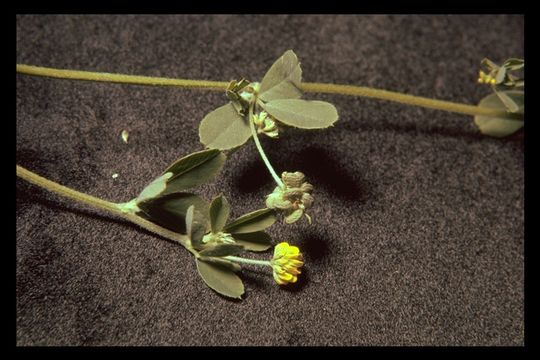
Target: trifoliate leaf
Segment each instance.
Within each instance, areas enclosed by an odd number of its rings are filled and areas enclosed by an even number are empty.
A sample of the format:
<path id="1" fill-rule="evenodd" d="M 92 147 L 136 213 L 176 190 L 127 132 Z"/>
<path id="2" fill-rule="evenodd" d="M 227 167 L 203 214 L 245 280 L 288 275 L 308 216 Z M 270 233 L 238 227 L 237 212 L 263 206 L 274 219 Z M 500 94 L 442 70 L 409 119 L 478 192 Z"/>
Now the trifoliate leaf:
<path id="1" fill-rule="evenodd" d="M 202 250 L 198 253 L 202 256 L 215 257 L 220 257 L 234 255 L 238 254 L 244 251 L 244 246 L 239 244 L 214 244 L 207 246 Z"/>
<path id="2" fill-rule="evenodd" d="M 520 91 L 505 91 L 504 94 L 517 104 L 518 108 L 517 113 L 509 113 L 506 115 L 498 117 L 477 115 L 473 120 L 483 134 L 495 137 L 502 137 L 510 135 L 520 129 L 524 124 L 524 120 L 517 120 L 518 116 L 524 112 L 524 93 Z M 494 93 L 489 95 L 480 101 L 479 106 L 482 107 L 497 109 L 503 112 L 508 110 L 497 94 Z"/>
<path id="3" fill-rule="evenodd" d="M 174 174 L 167 180 L 167 187 L 165 193 L 169 193 L 181 191 L 207 182 L 216 176 L 222 168 L 225 161 L 226 157 L 223 153 L 217 150 L 205 150 L 193 153 L 185 157 L 180 159 L 167 168 L 164 173 L 170 173 Z"/>
<path id="4" fill-rule="evenodd" d="M 261 83 L 259 94 L 259 98 L 267 102 L 272 100 L 281 99 L 295 99 L 300 98 L 302 94 L 300 89 L 302 72 L 297 56 L 292 50 L 288 50 L 274 63 L 265 75 Z"/>
<path id="5" fill-rule="evenodd" d="M 148 219 L 168 229 L 179 233 L 186 234 L 187 232 L 185 220 L 188 208 L 194 204 L 194 209 L 198 215 L 198 222 L 204 224 L 207 229 L 209 226 L 209 219 L 205 218 L 204 214 L 208 214 L 209 205 L 207 201 L 194 194 L 186 193 L 175 193 L 167 195 L 148 199 L 137 204 L 139 208 Z"/>
<path id="6" fill-rule="evenodd" d="M 236 243 L 244 246 L 245 250 L 258 252 L 260 251 L 264 251 L 268 249 L 272 246 L 271 241 L 271 237 L 266 233 L 262 231 L 258 231 L 259 232 L 237 234 L 237 233 L 232 235 L 236 242 Z"/>
<path id="7" fill-rule="evenodd" d="M 234 106 L 229 101 L 229 103 L 216 109 L 205 116 L 201 122 L 199 128 L 199 134 L 201 143 L 207 147 L 213 149 L 228 150 L 243 145 L 251 136 L 250 126 L 246 119 L 240 116 Z"/>
<path id="8" fill-rule="evenodd" d="M 206 232 L 205 220 L 202 214 L 194 209 L 192 204 L 187 210 L 185 219 L 186 225 L 186 232 L 191 241 L 192 246 L 196 249 L 202 248 L 202 240 Z"/>
<path id="9" fill-rule="evenodd" d="M 297 99 L 284 99 L 280 100 L 275 100 L 262 105 L 264 110 L 281 122 L 287 125 L 307 129 L 316 129 L 329 127 L 337 121 L 339 116 L 335 107 L 329 103 L 321 101 L 312 101 Z"/>
<path id="10" fill-rule="evenodd" d="M 224 227 L 223 231 L 229 233 L 233 234 L 250 233 L 260 231 L 265 229 L 273 224 L 277 220 L 276 214 L 274 210 L 265 208 L 244 215 L 237 219 L 231 223 Z"/>
<path id="11" fill-rule="evenodd" d="M 213 233 L 216 233 L 222 230 L 226 223 L 230 212 L 230 206 L 226 198 L 222 195 L 213 200 L 210 206 L 210 211 L 209 209 L 210 216 L 211 228 Z"/>
<path id="12" fill-rule="evenodd" d="M 216 262 L 209 262 L 201 259 L 197 259 L 197 267 L 200 275 L 207 285 L 218 293 L 228 297 L 241 299 L 241 296 L 244 292 L 244 286 L 240 278 L 230 269 Z"/>

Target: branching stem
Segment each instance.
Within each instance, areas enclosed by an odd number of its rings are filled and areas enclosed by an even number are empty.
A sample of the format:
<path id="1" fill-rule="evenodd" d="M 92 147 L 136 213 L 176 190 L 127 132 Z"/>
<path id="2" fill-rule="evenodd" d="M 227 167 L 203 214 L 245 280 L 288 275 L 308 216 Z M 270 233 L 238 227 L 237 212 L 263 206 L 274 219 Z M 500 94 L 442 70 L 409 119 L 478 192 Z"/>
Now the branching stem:
<path id="1" fill-rule="evenodd" d="M 72 189 L 47 179 L 32 172 L 18 165 L 16 167 L 17 176 L 29 182 L 42 188 L 60 195 L 82 203 L 98 209 L 103 210 L 111 214 L 127 220 L 151 232 L 173 241 L 181 244 L 192 253 L 197 256 L 197 252 L 190 246 L 188 236 L 174 232 L 153 223 L 133 213 L 127 213 L 121 210 L 123 204 L 119 204 L 107 201 Z"/>
<path id="2" fill-rule="evenodd" d="M 523 115 L 506 112 L 490 108 L 433 99 L 373 88 L 349 85 L 318 83 L 302 83 L 302 91 L 310 92 L 347 95 L 372 98 L 396 102 L 409 105 L 469 115 L 480 115 L 498 117 L 503 117 L 516 120 L 523 120 Z M 68 70 L 17 64 L 16 71 L 23 74 L 69 79 L 108 82 L 143 85 L 160 86 L 173 86 L 185 88 L 195 88 L 222 91 L 227 88 L 229 82 L 200 80 L 178 79 L 118 74 L 84 71 Z"/>

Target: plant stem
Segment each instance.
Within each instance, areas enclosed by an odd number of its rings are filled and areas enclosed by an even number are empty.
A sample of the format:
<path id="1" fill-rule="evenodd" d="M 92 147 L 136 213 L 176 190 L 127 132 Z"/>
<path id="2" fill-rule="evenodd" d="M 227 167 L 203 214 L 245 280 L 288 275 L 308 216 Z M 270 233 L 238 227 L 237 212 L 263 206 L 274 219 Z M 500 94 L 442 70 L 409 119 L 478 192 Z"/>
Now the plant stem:
<path id="1" fill-rule="evenodd" d="M 251 264 L 255 265 L 268 266 L 272 267 L 270 261 L 249 259 L 240 257 L 232 256 L 225 256 L 224 259 L 225 259 L 239 263 Z"/>
<path id="2" fill-rule="evenodd" d="M 251 103 L 249 107 L 248 121 L 255 144 L 260 154 L 260 155 L 269 171 L 272 176 L 279 187 L 284 188 L 284 184 L 273 168 L 262 147 L 259 140 L 254 124 L 253 117 L 253 109 L 254 103 Z"/>
<path id="3" fill-rule="evenodd" d="M 197 256 L 197 252 L 190 247 L 188 236 L 174 232 L 153 223 L 133 213 L 128 213 L 121 211 L 121 204 L 110 202 L 72 189 L 64 186 L 40 176 L 18 165 L 16 166 L 17 176 L 35 185 L 60 195 L 105 211 L 109 213 L 127 220 L 151 232 L 173 241 L 181 244 L 192 253 Z"/>
<path id="4" fill-rule="evenodd" d="M 348 95 L 372 98 L 396 102 L 409 105 L 469 115 L 478 115 L 498 117 L 504 117 L 508 119 L 523 120 L 523 115 L 511 113 L 490 108 L 432 99 L 373 88 L 348 85 L 317 83 L 302 83 L 302 91 L 309 92 Z M 95 81 L 160 86 L 174 86 L 186 88 L 196 88 L 221 91 L 226 89 L 229 82 L 199 80 L 177 79 L 117 74 L 59 69 L 17 64 L 16 71 L 25 74 L 58 78 Z"/>
<path id="5" fill-rule="evenodd" d="M 516 120 L 524 119 L 521 114 L 515 114 L 490 108 L 451 102 L 447 101 L 433 99 L 379 89 L 364 87 L 347 85 L 316 83 L 304 83 L 301 89 L 307 92 L 312 92 L 348 95 L 373 98 L 391 101 L 409 105 L 439 110 L 470 115 L 498 116 Z"/>
<path id="6" fill-rule="evenodd" d="M 67 79 L 95 81 L 144 85 L 163 86 L 176 86 L 186 88 L 202 88 L 212 90 L 225 90 L 228 84 L 227 82 L 196 80 L 177 79 L 119 74 L 105 73 L 85 71 L 69 70 L 41 67 L 27 65 L 17 64 L 17 72 L 31 75 L 44 76 L 56 78 Z"/>

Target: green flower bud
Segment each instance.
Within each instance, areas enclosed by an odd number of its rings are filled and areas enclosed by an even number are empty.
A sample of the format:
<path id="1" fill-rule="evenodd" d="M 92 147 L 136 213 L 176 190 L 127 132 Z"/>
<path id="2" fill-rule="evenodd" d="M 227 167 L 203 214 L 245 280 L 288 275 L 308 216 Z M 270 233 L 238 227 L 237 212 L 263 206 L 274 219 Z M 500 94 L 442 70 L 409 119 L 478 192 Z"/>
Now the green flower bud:
<path id="1" fill-rule="evenodd" d="M 301 172 L 297 171 L 293 173 L 289 172 L 283 172 L 281 177 L 286 186 L 291 187 L 300 187 L 302 183 L 303 183 L 305 179 L 305 175 Z"/>
<path id="2" fill-rule="evenodd" d="M 258 114 L 253 114 L 253 121 L 257 128 L 257 132 L 260 134 L 264 134 L 275 139 L 278 135 L 278 128 L 276 123 L 264 110 Z"/>
<path id="3" fill-rule="evenodd" d="M 217 232 L 219 233 L 209 233 L 204 236 L 202 240 L 203 244 L 215 244 L 220 243 L 233 244 L 236 242 L 235 241 L 231 234 L 222 232 Z"/>
<path id="4" fill-rule="evenodd" d="M 301 200 L 303 205 L 306 209 L 311 207 L 314 201 L 314 199 L 312 195 L 307 193 L 303 193 Z"/>
<path id="5" fill-rule="evenodd" d="M 304 192 L 309 192 L 313 191 L 313 185 L 312 185 L 309 183 L 306 182 L 304 183 L 300 186 L 300 189 Z"/>
<path id="6" fill-rule="evenodd" d="M 285 221 L 287 224 L 291 224 L 299 220 L 304 213 L 304 210 L 300 209 L 296 209 L 285 217 Z"/>
<path id="7" fill-rule="evenodd" d="M 291 224 L 299 220 L 304 214 L 311 224 L 311 219 L 308 214 L 305 213 L 305 210 L 311 207 L 314 201 L 313 197 L 310 193 L 313 189 L 312 185 L 304 181 L 306 176 L 302 173 L 297 171 L 293 173 L 289 172 L 282 172 L 282 179 L 285 187 L 276 187 L 273 192 L 266 197 L 266 204 L 268 208 L 282 210 L 284 213 L 286 223 Z"/>
<path id="8" fill-rule="evenodd" d="M 291 201 L 284 199 L 282 194 L 278 192 L 275 192 L 269 195 L 268 195 L 266 200 L 266 204 L 268 208 L 283 210 L 288 210 L 293 208 L 293 204 Z"/>

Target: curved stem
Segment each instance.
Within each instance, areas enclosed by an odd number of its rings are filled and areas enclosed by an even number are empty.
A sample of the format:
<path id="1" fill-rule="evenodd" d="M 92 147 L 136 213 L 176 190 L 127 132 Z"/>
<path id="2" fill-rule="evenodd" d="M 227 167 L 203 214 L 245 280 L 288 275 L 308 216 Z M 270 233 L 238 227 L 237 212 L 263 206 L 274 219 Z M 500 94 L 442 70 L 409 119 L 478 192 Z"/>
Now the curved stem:
<path id="1" fill-rule="evenodd" d="M 504 117 L 508 119 L 522 120 L 524 115 L 506 112 L 490 108 L 433 99 L 384 90 L 358 86 L 320 83 L 302 83 L 302 91 L 311 92 L 348 95 L 372 98 L 396 102 L 409 105 L 469 115 L 480 115 L 498 117 Z M 67 70 L 18 64 L 15 71 L 25 74 L 58 78 L 95 81 L 160 86 L 174 86 L 186 88 L 196 88 L 221 91 L 227 88 L 229 82 L 199 80 L 177 79 L 129 75 L 83 71 Z"/>
<path id="2" fill-rule="evenodd" d="M 261 145 L 254 125 L 253 116 L 253 109 L 254 103 L 251 103 L 249 107 L 248 122 L 249 123 L 253 139 L 261 157 L 272 176 L 279 187 L 284 188 L 284 184 L 273 168 L 263 149 Z"/>
<path id="3" fill-rule="evenodd" d="M 18 165 L 17 166 L 17 176 L 35 185 L 60 195 L 77 201 L 105 211 L 109 213 L 127 220 L 151 232 L 178 243 L 182 245 L 193 254 L 197 256 L 197 252 L 191 248 L 188 236 L 171 231 L 155 224 L 133 213 L 126 213 L 121 210 L 121 204 L 110 202 L 72 189 L 64 186 L 40 176 Z"/>
<path id="4" fill-rule="evenodd" d="M 270 261 L 249 259 L 240 257 L 232 256 L 225 256 L 224 259 L 225 259 L 239 263 L 251 264 L 255 265 L 268 266 L 272 267 Z"/>

